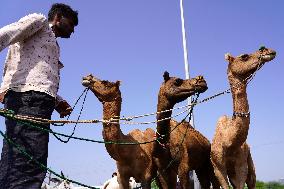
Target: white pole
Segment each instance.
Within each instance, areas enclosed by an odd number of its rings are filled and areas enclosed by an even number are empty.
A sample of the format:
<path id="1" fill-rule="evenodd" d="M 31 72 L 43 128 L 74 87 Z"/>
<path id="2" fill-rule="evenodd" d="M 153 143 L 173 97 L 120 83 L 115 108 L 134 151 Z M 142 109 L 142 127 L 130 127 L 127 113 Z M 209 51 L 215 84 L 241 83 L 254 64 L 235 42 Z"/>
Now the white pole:
<path id="1" fill-rule="evenodd" d="M 185 28 L 184 16 L 183 5 L 183 0 L 180 0 L 181 19 L 182 27 L 183 44 L 184 58 L 185 71 L 186 79 L 190 79 L 189 70 L 188 55 L 187 44 Z M 194 171 L 193 172 L 194 187 L 195 189 L 199 189 L 201 188 L 196 175 Z M 193 113 L 192 113 L 190 121 L 190 124 L 195 128 L 194 122 Z M 189 97 L 188 100 L 188 104 L 191 104 L 192 97 Z"/>
<path id="2" fill-rule="evenodd" d="M 184 15 L 183 6 L 183 0 L 180 0 L 181 19 L 182 29 L 183 45 L 184 59 L 185 73 L 186 79 L 190 79 L 189 71 L 188 54 L 187 45 L 187 41 L 185 29 Z M 190 121 L 190 124 L 195 128 L 193 117 L 193 114 Z M 188 100 L 188 105 L 191 104 L 192 97 L 189 97 Z"/>

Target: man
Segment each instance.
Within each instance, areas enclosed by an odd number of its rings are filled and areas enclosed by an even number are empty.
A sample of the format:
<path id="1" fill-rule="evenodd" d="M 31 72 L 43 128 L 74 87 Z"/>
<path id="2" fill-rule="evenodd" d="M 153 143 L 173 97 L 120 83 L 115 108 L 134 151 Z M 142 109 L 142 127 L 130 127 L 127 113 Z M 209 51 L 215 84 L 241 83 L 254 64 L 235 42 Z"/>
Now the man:
<path id="1" fill-rule="evenodd" d="M 74 31 L 74 27 L 78 25 L 78 13 L 69 6 L 64 4 L 53 4 L 48 14 L 48 19 L 41 14 L 31 14 L 22 18 L 17 22 L 4 27 L 0 29 L 0 51 L 9 46 L 8 54 L 6 59 L 1 87 L 0 91 L 5 108 L 13 111 L 17 114 L 50 119 L 54 108 L 63 117 L 70 114 L 72 110 L 69 104 L 57 95 L 60 77 L 59 72 L 63 66 L 59 60 L 59 47 L 56 40 L 57 37 L 68 38 Z M 35 162 L 30 160 L 13 146 L 4 140 L 3 145 L 0 164 L 0 189 L 40 189 L 40 188 L 45 177 L 46 171 L 39 167 Z M 37 161 L 47 166 L 49 133 L 31 127 L 27 124 L 20 123 L 14 120 L 6 119 L 6 133 L 7 137 L 27 151 Z M 45 124 L 40 127 L 49 128 L 49 125 Z"/>
<path id="2" fill-rule="evenodd" d="M 117 172 L 115 172 L 112 174 L 112 178 L 106 181 L 103 186 L 102 189 L 119 189 L 118 177 Z M 141 184 L 140 183 L 136 183 L 135 179 L 132 177 L 130 177 L 129 182 L 129 188 L 132 189 L 137 188 L 141 188 Z"/>

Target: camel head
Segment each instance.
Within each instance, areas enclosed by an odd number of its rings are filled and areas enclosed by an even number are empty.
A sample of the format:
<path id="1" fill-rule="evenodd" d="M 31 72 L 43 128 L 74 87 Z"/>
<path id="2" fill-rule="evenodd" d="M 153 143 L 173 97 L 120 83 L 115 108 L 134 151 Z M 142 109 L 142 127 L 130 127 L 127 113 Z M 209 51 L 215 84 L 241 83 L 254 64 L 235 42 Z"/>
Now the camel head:
<path id="1" fill-rule="evenodd" d="M 91 74 L 84 77 L 83 77 L 82 81 L 82 85 L 89 88 L 101 102 L 109 102 L 113 101 L 119 97 L 120 99 L 121 97 L 121 93 L 119 88 L 120 84 L 120 81 L 112 82 L 105 80 L 101 80 L 97 78 L 96 78 Z"/>
<path id="2" fill-rule="evenodd" d="M 208 89 L 207 84 L 203 77 L 204 76 L 198 76 L 194 78 L 190 79 L 183 79 L 175 77 L 170 77 L 168 72 L 164 72 L 164 83 L 161 85 L 159 95 L 160 98 L 165 98 L 172 104 L 178 103 L 186 99 L 192 95 L 196 93 L 202 93 L 206 91 Z"/>
<path id="3" fill-rule="evenodd" d="M 251 54 L 242 54 L 236 57 L 234 57 L 228 53 L 225 55 L 225 59 L 229 62 L 228 69 L 228 74 L 239 78 L 243 80 L 250 76 L 252 74 L 256 71 L 267 62 L 268 62 L 274 59 L 276 55 L 276 53 L 274 50 L 266 48 L 263 45 L 259 50 Z"/>

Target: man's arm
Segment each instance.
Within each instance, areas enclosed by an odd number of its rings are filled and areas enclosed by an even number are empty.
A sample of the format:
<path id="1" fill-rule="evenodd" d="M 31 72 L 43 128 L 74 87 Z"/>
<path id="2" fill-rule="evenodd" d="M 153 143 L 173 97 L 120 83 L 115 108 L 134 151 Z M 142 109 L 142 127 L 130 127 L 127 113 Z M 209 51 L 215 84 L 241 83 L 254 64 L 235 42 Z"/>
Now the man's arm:
<path id="1" fill-rule="evenodd" d="M 55 110 L 59 113 L 61 118 L 66 117 L 64 116 L 70 115 L 73 110 L 71 106 L 67 103 L 68 102 L 64 100 L 61 96 L 57 95 L 55 107 Z"/>
<path id="2" fill-rule="evenodd" d="M 17 22 L 11 24 L 4 27 L 0 29 L 0 52 L 5 48 L 9 46 L 10 45 L 23 40 L 31 36 L 35 33 L 41 29 L 42 29 L 45 24 L 49 24 L 45 16 L 41 14 L 37 14 L 35 13 L 24 17 Z"/>

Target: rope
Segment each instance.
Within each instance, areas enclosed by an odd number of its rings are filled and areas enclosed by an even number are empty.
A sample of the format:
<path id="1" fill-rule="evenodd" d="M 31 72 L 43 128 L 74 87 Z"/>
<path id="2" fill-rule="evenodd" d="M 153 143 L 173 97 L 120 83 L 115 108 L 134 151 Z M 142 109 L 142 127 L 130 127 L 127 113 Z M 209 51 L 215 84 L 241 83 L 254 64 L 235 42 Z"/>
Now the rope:
<path id="1" fill-rule="evenodd" d="M 1 115 L 9 119 L 13 119 L 19 122 L 20 123 L 26 124 L 27 126 L 41 130 L 45 132 L 47 132 L 52 133 L 52 134 L 61 136 L 66 137 L 83 141 L 98 143 L 110 144 L 127 145 L 137 145 L 151 143 L 156 141 L 167 135 L 164 135 L 155 139 L 150 141 L 138 142 L 127 142 L 109 141 L 104 141 L 89 139 L 88 138 L 76 137 L 60 133 L 56 132 L 51 129 L 47 129 L 33 124 L 35 123 L 29 120 L 18 120 L 16 116 L 13 111 L 8 111 L 3 114 L 3 112 L 0 112 L 0 116 Z M 189 115 L 189 113 L 188 113 L 179 124 L 178 124 L 169 132 L 169 136 L 182 122 L 184 122 Z"/>
<path id="2" fill-rule="evenodd" d="M 146 141 L 144 142 L 127 142 L 109 141 L 103 141 L 90 139 L 78 137 L 68 135 L 55 132 L 51 129 L 47 129 L 39 126 L 33 125 L 33 122 L 29 122 L 28 120 L 23 121 L 21 120 L 17 120 L 15 116 L 11 112 L 4 115 L 3 116 L 9 119 L 13 119 L 19 122 L 20 123 L 26 124 L 27 126 L 38 129 L 42 131 L 51 133 L 57 135 L 70 138 L 79 140 L 84 141 L 98 143 L 110 144 L 127 145 L 133 145 L 144 144 L 151 143 L 157 140 Z"/>
<path id="3" fill-rule="evenodd" d="M 55 125 L 54 123 L 72 124 L 83 123 L 100 123 L 119 124 L 138 125 L 147 124 L 151 124 L 160 122 L 169 119 L 171 119 L 178 116 L 187 111 L 189 110 L 187 109 L 171 117 L 165 118 L 160 120 L 145 122 L 131 122 L 129 121 L 135 118 L 139 118 L 157 114 L 159 114 L 170 111 L 183 108 L 189 108 L 198 104 L 200 104 L 206 102 L 226 93 L 230 93 L 230 88 L 226 90 L 206 98 L 198 102 L 183 106 L 162 111 L 153 113 L 140 115 L 136 116 L 132 116 L 120 118 L 113 118 L 110 120 L 97 119 L 89 120 L 53 120 L 29 116 L 19 115 L 15 115 L 16 118 L 20 120 L 26 120 L 41 124 L 45 123 L 49 123 Z M 0 114 L 2 113 L 3 114 L 10 111 L 11 110 L 4 109 L 0 109 Z M 118 123 L 119 120 L 129 120 L 127 121 Z"/>
<path id="4" fill-rule="evenodd" d="M 80 115 L 83 108 L 85 102 L 86 96 L 89 90 L 89 88 L 85 88 L 82 93 L 78 98 L 72 108 L 72 110 L 74 110 L 79 101 L 84 94 L 85 92 L 85 94 L 82 106 L 80 111 Z M 58 124 L 54 123 L 50 123 L 53 124 L 55 126 L 63 126 L 65 123 Z M 70 113 L 67 118 L 68 121 L 71 115 Z M 81 115 L 77 116 L 80 117 L 80 116 Z M 79 119 L 78 117 L 78 119 L 77 122 Z"/>
<path id="5" fill-rule="evenodd" d="M 61 175 L 57 173 L 51 169 L 47 167 L 40 162 L 33 158 L 30 154 L 26 152 L 26 150 L 17 144 L 15 143 L 10 139 L 0 130 L 0 133 L 3 138 L 10 144 L 16 148 L 18 150 L 31 161 L 32 161 L 36 164 L 41 168 L 45 170 L 50 172 L 60 178 L 67 181 L 78 185 L 92 189 L 100 189 L 98 188 L 97 188 L 83 184 L 79 182 L 69 179 L 65 177 L 61 173 Z"/>
<path id="6" fill-rule="evenodd" d="M 77 121 L 79 120 L 84 106 L 87 94 L 89 90 L 88 88 L 84 90 L 82 94 L 78 99 L 73 107 L 73 109 L 74 109 L 76 105 L 84 93 L 85 93 L 84 99 L 82 105 L 81 109 L 78 116 Z M 55 134 L 53 132 L 54 137 L 58 139 L 60 141 L 64 143 L 68 143 L 70 141 L 71 137 L 73 137 L 74 134 L 78 123 L 76 123 L 70 136 L 66 138 L 68 139 L 66 140 L 64 140 L 59 137 Z M 61 125 L 59 126 L 62 126 L 64 125 L 64 123 Z M 56 125 L 54 122 L 53 125 Z M 70 115 L 69 115 L 67 119 L 68 119 Z"/>
<path id="7" fill-rule="evenodd" d="M 76 121 L 72 120 L 68 120 L 70 115 L 68 116 L 67 120 L 54 120 L 39 118 L 34 117 L 30 116 L 19 115 L 15 115 L 18 119 L 27 120 L 31 120 L 36 123 L 50 123 L 56 126 L 63 126 L 64 124 L 79 123 L 97 123 L 101 122 L 101 123 L 122 124 L 147 124 L 156 123 L 164 120 L 160 120 L 149 122 L 131 122 L 129 121 L 135 118 L 145 117 L 148 116 L 162 113 L 174 110 L 192 106 L 206 102 L 214 98 L 224 94 L 232 92 L 231 91 L 230 87 L 228 89 L 224 91 L 211 96 L 200 101 L 195 103 L 184 106 L 179 107 L 170 109 L 168 110 L 146 114 L 136 116 L 132 116 L 119 118 L 114 118 L 111 120 L 102 120 L 98 119 L 88 120 L 81 120 L 77 119 Z M 257 69 L 251 74 L 242 81 L 248 81 L 249 84 L 255 76 L 257 71 L 261 69 L 263 65 L 263 64 L 259 63 Z M 75 106 L 81 97 L 84 93 L 84 92 L 89 90 L 90 89 L 86 88 L 81 95 L 77 101 L 74 106 L 75 108 Z M 0 113 L 4 113 L 11 110 L 4 109 L 0 109 Z M 119 120 L 128 120 L 125 122 L 120 123 L 114 122 L 111 121 L 117 121 Z M 240 82 L 236 85 L 232 85 L 233 88 L 237 88 L 240 83 Z M 261 60 L 263 56 L 259 56 L 259 60 Z M 55 123 L 62 123 L 62 125 L 58 125 Z M 168 117 L 170 118 L 166 118 L 166 119 L 170 119 L 174 117 Z"/>
<path id="8" fill-rule="evenodd" d="M 59 174 L 44 165 L 35 159 L 30 154 L 26 152 L 26 150 L 21 147 L 10 139 L 0 130 L 0 133 L 5 140 L 10 144 L 12 145 L 18 150 L 25 156 L 30 160 L 36 163 L 40 168 L 44 169 L 62 179 L 63 180 L 79 185 L 85 187 L 92 189 L 100 189 L 90 186 L 86 185 L 77 181 L 72 180 L 67 178 L 62 174 Z M 185 121 L 188 116 L 190 115 L 189 121 L 191 118 L 191 117 L 193 109 L 194 106 L 193 105 L 190 111 L 182 121 L 174 127 L 169 134 Z M 16 119 L 15 115 L 13 111 L 8 111 L 3 115 L 6 117 L 12 119 Z M 49 132 L 54 133 L 51 129 L 47 129 L 40 127 L 38 127 L 28 123 L 28 127 L 29 126 L 45 131 Z M 169 164 L 166 169 L 167 169 L 174 160 L 172 160 Z M 66 136 L 66 135 L 58 133 L 55 134 L 57 134 L 62 136 Z M 185 134 L 182 140 L 181 144 L 183 143 L 186 133 Z M 70 137 L 79 139 L 81 138 L 71 136 L 67 136 Z M 196 102 L 199 95 L 198 93 L 195 102 Z M 122 143 L 125 144 L 135 144 L 133 143 Z M 135 187 L 137 188 L 141 188 L 142 186 L 140 187 Z M 153 142 L 156 140 L 154 140 L 150 142 Z M 106 143 L 105 141 L 101 143 Z M 22 122 L 22 123 L 24 122 L 20 121 L 18 122 Z M 145 143 L 149 143 L 149 142 L 145 142 Z M 157 178 L 158 174 L 157 176 L 154 178 Z"/>
<path id="9" fill-rule="evenodd" d="M 158 141 L 167 135 L 165 135 L 158 137 L 155 139 L 150 141 L 138 142 L 127 142 L 109 141 L 102 141 L 84 138 L 78 137 L 74 137 L 73 134 L 75 133 L 72 133 L 72 135 L 60 134 L 62 133 L 55 132 L 51 129 L 46 129 L 42 127 L 33 125 L 35 122 L 31 120 L 27 119 L 19 119 L 19 116 L 14 113 L 14 112 L 10 110 L 6 110 L 4 111 L 0 111 L 0 115 L 1 115 L 9 119 L 13 119 L 19 122 L 20 123 L 27 124 L 27 126 L 41 130 L 45 132 L 47 132 L 51 133 L 55 136 L 57 135 L 65 137 L 67 137 L 69 142 L 70 138 L 74 139 L 91 142 L 109 144 L 128 145 L 134 145 L 151 143 L 155 141 Z M 185 119 L 189 116 L 189 112 L 183 119 L 182 122 L 181 122 L 170 131 L 168 135 L 169 135 L 183 122 L 185 121 Z M 38 122 L 35 124 L 42 124 L 42 122 L 38 123 Z M 163 118 L 161 121 L 164 120 Z M 200 95 L 198 94 L 197 94 L 198 96 Z M 195 101 L 196 102 L 197 98 Z M 192 105 L 192 107 L 191 110 L 193 107 Z M 59 140 L 62 141 L 64 140 Z"/>
<path id="10" fill-rule="evenodd" d="M 181 149 L 181 145 L 182 145 L 186 136 L 188 128 L 189 128 L 189 125 L 187 125 L 186 131 L 183 136 L 183 137 L 179 146 L 180 146 L 177 152 L 164 170 L 162 170 L 163 173 L 169 168 L 176 159 L 177 158 L 177 154 L 179 153 Z M 193 109 L 194 105 L 193 105 L 188 113 L 184 119 L 180 122 L 172 129 L 170 133 L 172 132 L 180 125 L 185 121 L 188 116 L 189 116 L 189 123 L 192 117 Z M 192 104 L 196 104 L 195 103 L 197 100 L 199 96 L 199 93 L 197 93 L 196 99 L 192 99 Z M 153 178 L 151 183 L 153 183 L 156 179 L 157 178 L 158 178 L 161 173 L 157 172 L 159 173 Z M 142 185 L 140 187 L 136 187 L 138 188 L 136 189 L 144 187 Z"/>

